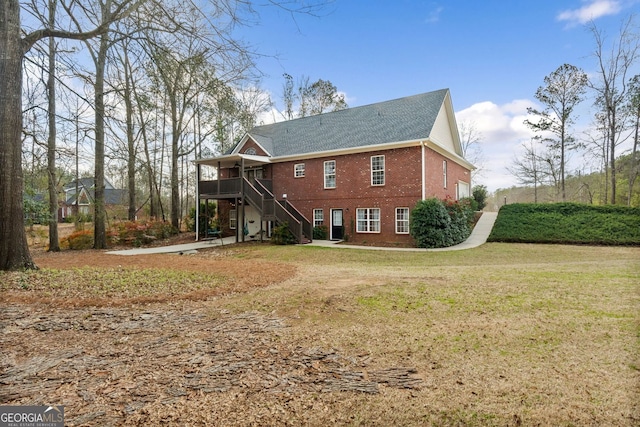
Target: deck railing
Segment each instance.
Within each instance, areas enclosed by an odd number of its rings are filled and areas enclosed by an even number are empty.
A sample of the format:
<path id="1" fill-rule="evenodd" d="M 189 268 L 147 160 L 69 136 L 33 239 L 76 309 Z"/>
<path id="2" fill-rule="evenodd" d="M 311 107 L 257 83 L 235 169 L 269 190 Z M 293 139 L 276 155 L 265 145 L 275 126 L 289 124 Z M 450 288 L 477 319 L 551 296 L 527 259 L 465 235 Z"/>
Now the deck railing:
<path id="1" fill-rule="evenodd" d="M 313 234 L 312 224 L 290 203 L 281 203 L 276 200 L 272 192 L 272 181 L 262 179 L 250 181 L 245 178 L 228 178 L 219 180 L 199 181 L 199 194 L 210 198 L 221 197 L 240 197 L 244 196 L 246 201 L 260 211 L 263 219 L 267 221 L 276 221 L 280 223 L 286 223 L 298 242 L 302 243 L 305 237 L 311 241 Z"/>
<path id="2" fill-rule="evenodd" d="M 299 242 L 302 242 L 305 236 L 308 240 L 312 240 L 313 234 L 312 224 L 291 203 L 282 203 L 276 200 L 272 192 L 264 186 L 260 181 L 256 183 L 257 190 L 263 194 L 265 210 L 273 208 L 274 210 L 273 214 L 278 221 L 282 222 L 286 221 L 289 225 L 289 229 L 296 237 Z"/>
<path id="3" fill-rule="evenodd" d="M 222 196 L 237 195 L 241 194 L 242 178 L 228 178 L 219 180 L 201 181 L 199 183 L 199 193 L 202 195 L 214 196 L 218 195 Z"/>
<path id="4" fill-rule="evenodd" d="M 307 236 L 309 240 L 312 240 L 313 234 L 313 227 L 310 221 L 292 204 L 285 201 L 284 206 L 287 211 L 295 218 L 301 223 L 302 229 L 302 233 Z"/>

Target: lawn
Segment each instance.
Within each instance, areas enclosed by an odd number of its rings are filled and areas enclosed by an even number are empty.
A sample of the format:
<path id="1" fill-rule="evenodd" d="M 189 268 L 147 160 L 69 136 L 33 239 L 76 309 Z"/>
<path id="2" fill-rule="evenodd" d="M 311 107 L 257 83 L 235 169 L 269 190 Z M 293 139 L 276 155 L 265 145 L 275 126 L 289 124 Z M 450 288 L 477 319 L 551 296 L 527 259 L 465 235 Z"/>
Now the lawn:
<path id="1" fill-rule="evenodd" d="M 174 287 L 164 300 L 147 305 L 93 306 L 62 310 L 29 302 L 29 297 L 59 286 L 46 281 L 63 273 L 46 268 L 34 273 L 0 273 L 5 301 L 14 301 L 1 320 L 6 325 L 21 324 L 21 328 L 10 327 L 0 340 L 2 352 L 0 383 L 10 387 L 6 374 L 38 357 L 36 340 L 63 340 L 60 350 L 73 348 L 102 361 L 103 367 L 76 365 L 65 359 L 42 375 L 49 378 L 63 375 L 62 385 L 26 394 L 0 394 L 5 402 L 14 404 L 41 400 L 66 404 L 71 424 L 101 425 L 105 415 L 89 417 L 101 411 L 123 425 L 330 425 L 456 425 L 460 426 L 549 425 L 640 425 L 640 248 L 490 243 L 469 251 L 409 253 L 293 246 L 252 245 L 215 248 L 185 257 L 196 267 L 216 276 L 208 281 L 210 288 L 248 280 L 240 271 L 251 271 L 251 284 L 261 275 L 268 286 L 247 286 L 221 294 L 204 293 L 202 300 L 184 299 L 177 303 Z M 128 276 L 145 286 L 132 264 L 103 276 L 114 303 L 129 296 L 157 291 L 157 286 L 141 293 L 130 288 Z M 45 338 L 41 318 L 57 318 L 78 326 L 61 330 L 50 326 Z M 199 277 L 185 268 L 170 280 L 200 290 L 193 282 Z M 96 285 L 78 283 L 72 298 L 95 298 Z M 122 330 L 110 323 L 97 325 L 106 310 L 128 327 Z M 103 371 L 112 362 L 115 373 L 99 380 L 77 380 Z M 146 333 L 132 333 L 131 321 L 144 314 Z M 40 378 L 21 375 L 22 387 L 36 387 Z M 29 351 L 11 351 L 13 344 L 29 338 Z M 86 342 L 91 327 L 102 340 L 100 345 Z M 94 280 L 84 266 L 80 276 L 84 282 Z M 389 372 L 400 373 L 401 381 L 388 381 Z M 164 265 L 175 264 L 171 255 L 161 255 Z M 118 370 L 125 365 L 138 376 Z M 199 387 L 188 386 L 196 374 Z M 222 260 L 237 270 L 223 268 Z M 268 270 L 268 265 L 278 266 L 278 272 Z"/>

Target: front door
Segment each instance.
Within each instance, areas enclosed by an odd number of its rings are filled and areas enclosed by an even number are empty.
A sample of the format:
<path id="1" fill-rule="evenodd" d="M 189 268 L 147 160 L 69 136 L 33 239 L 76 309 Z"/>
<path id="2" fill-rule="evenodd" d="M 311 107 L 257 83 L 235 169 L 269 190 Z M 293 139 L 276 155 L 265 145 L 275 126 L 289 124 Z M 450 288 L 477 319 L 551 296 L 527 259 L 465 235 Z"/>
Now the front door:
<path id="1" fill-rule="evenodd" d="M 343 217 L 343 209 L 331 209 L 331 231 L 330 240 L 342 240 L 344 236 Z"/>

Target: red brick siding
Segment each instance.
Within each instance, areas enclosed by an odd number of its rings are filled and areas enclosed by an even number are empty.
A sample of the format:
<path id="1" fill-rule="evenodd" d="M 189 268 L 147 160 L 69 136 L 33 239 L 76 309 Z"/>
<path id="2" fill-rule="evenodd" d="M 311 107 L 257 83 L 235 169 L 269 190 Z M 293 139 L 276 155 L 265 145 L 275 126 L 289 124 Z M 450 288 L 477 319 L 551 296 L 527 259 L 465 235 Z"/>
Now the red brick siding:
<path id="1" fill-rule="evenodd" d="M 395 208 L 400 207 L 412 208 L 421 197 L 421 146 L 388 150 L 279 163 L 272 164 L 274 193 L 279 200 L 287 193 L 287 199 L 310 220 L 313 221 L 313 209 L 320 209 L 324 211 L 325 225 L 330 226 L 330 208 L 343 208 L 345 231 L 350 241 L 387 242 L 409 243 L 413 240 L 408 234 L 395 234 Z M 427 147 L 425 151 L 426 165 L 427 197 L 455 198 L 456 184 L 458 180 L 468 181 L 465 169 L 448 159 L 448 188 L 443 188 L 442 162 L 446 158 Z M 381 226 L 381 233 L 356 233 L 356 212 L 357 208 L 380 208 Z M 385 186 L 371 186 L 371 156 L 385 155 Z M 324 162 L 328 160 L 336 160 L 336 189 L 324 189 Z M 305 163 L 305 178 L 294 178 L 294 165 L 298 163 Z"/>

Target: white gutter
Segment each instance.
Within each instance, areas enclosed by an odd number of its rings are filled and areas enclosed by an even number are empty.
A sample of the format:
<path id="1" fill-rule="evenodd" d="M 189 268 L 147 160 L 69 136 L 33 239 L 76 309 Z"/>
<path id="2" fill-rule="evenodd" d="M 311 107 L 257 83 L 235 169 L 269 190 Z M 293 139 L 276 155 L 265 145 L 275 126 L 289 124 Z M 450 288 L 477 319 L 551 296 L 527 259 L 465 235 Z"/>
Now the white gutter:
<path id="1" fill-rule="evenodd" d="M 421 194 L 422 200 L 426 200 L 426 169 L 425 154 L 426 150 L 425 147 L 425 143 L 426 142 L 422 141 L 420 142 L 421 148 Z"/>
<path id="2" fill-rule="evenodd" d="M 199 190 L 201 174 L 201 167 L 199 163 L 196 166 L 197 173 L 196 188 L 196 198 L 195 221 L 195 240 L 198 241 L 199 239 L 199 216 L 200 200 L 199 198 L 200 194 Z"/>

